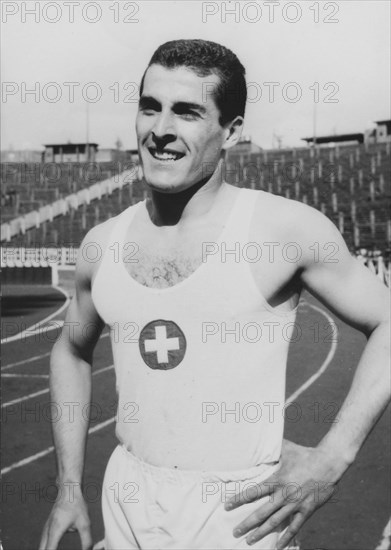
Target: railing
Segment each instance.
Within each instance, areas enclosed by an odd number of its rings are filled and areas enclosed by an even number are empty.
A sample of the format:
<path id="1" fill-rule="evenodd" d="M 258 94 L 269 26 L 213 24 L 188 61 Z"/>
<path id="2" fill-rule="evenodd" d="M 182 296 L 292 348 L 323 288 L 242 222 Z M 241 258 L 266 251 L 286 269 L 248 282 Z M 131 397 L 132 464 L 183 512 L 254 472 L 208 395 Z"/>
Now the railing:
<path id="1" fill-rule="evenodd" d="M 75 266 L 78 252 L 78 248 L 60 247 L 46 247 L 36 248 L 14 247 L 5 246 L 7 247 L 1 247 L 1 267 L 45 267 L 49 265 L 66 266 Z"/>
<path id="2" fill-rule="evenodd" d="M 78 248 L 60 247 L 50 247 L 35 248 L 13 247 L 1 247 L 1 267 L 44 267 L 50 265 L 54 265 L 61 269 L 65 267 L 71 268 L 75 266 L 78 252 Z M 390 278 L 391 264 L 390 260 L 385 260 L 381 255 L 374 257 L 368 257 L 359 253 L 355 256 L 375 274 L 388 286 L 390 286 Z"/>

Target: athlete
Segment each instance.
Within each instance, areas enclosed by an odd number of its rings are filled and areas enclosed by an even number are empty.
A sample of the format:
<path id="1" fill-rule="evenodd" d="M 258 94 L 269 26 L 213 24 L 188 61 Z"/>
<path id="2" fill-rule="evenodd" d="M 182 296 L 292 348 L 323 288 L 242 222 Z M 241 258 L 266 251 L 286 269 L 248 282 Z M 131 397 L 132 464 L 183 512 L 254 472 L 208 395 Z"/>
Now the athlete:
<path id="1" fill-rule="evenodd" d="M 181 40 L 165 43 L 155 51 L 142 79 L 136 129 L 140 158 L 149 197 L 88 232 L 81 246 L 76 271 L 76 292 L 65 320 L 74 328 L 72 337 L 65 331 L 52 350 L 50 377 L 51 397 L 56 403 L 90 403 L 92 352 L 104 326 L 110 326 L 119 401 L 116 428 L 119 443 L 107 465 L 102 493 L 106 549 L 222 548 L 284 549 L 311 514 L 329 498 L 389 400 L 388 344 L 389 324 L 386 287 L 351 255 L 335 226 L 319 212 L 303 204 L 260 191 L 244 189 L 225 183 L 222 160 L 226 151 L 239 141 L 243 125 L 246 97 L 245 70 L 235 55 L 223 46 L 202 40 Z M 299 297 L 304 287 L 347 323 L 361 330 L 368 338 L 348 395 L 331 429 L 314 449 L 283 441 L 283 415 L 286 367 L 290 330 L 294 325 Z M 73 423 L 63 415 L 53 426 L 60 488 L 75 487 L 72 503 L 63 489 L 43 529 L 40 549 L 54 549 L 67 529 L 78 529 L 84 550 L 92 545 L 88 514 L 81 487 L 88 422 L 78 406 Z M 89 261 L 89 249 L 100 249 L 98 261 Z"/>

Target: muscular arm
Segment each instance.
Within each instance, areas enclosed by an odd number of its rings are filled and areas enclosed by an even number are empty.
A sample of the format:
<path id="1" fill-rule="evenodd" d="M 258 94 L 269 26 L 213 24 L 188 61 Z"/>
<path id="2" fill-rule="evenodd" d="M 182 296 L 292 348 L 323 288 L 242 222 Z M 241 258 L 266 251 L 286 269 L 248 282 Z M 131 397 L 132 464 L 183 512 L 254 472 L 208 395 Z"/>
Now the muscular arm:
<path id="1" fill-rule="evenodd" d="M 44 527 L 39 550 L 56 548 L 65 531 L 69 529 L 78 529 L 81 538 L 83 550 L 89 549 L 92 543 L 87 508 L 83 498 L 81 488 L 88 423 L 88 413 L 91 396 L 91 371 L 93 350 L 104 326 L 95 308 L 91 298 L 91 284 L 93 272 L 98 266 L 87 261 L 79 251 L 75 277 L 75 293 L 69 307 L 62 332 L 52 351 L 50 365 L 50 386 L 51 400 L 61 412 L 59 419 L 53 423 L 53 434 L 57 458 L 58 471 L 57 480 L 60 494 Z M 82 244 L 80 250 L 89 242 L 100 243 L 99 236 L 101 230 L 97 228 L 87 235 Z"/>
<path id="2" fill-rule="evenodd" d="M 317 446 L 327 456 L 340 476 L 352 462 L 367 436 L 389 401 L 390 395 L 390 376 L 389 363 L 390 351 L 389 340 L 390 330 L 389 307 L 389 292 L 386 286 L 364 266 L 351 256 L 340 234 L 331 222 L 318 213 L 311 212 L 311 219 L 316 225 L 315 233 L 321 253 L 318 262 L 308 256 L 304 256 L 302 276 L 303 285 L 339 317 L 365 334 L 368 340 L 355 374 L 352 385 L 335 422 L 329 432 Z M 329 241 L 336 245 L 337 251 L 332 262 L 326 260 L 326 245 Z"/>
<path id="3" fill-rule="evenodd" d="M 351 256 L 342 237 L 334 225 L 322 214 L 302 204 L 290 203 L 287 210 L 280 216 L 284 220 L 282 240 L 300 243 L 302 255 L 295 274 L 306 288 L 339 317 L 365 334 L 368 341 L 359 363 L 349 392 L 332 428 L 315 448 L 307 448 L 284 441 L 279 471 L 254 490 L 236 496 L 226 506 L 227 510 L 258 499 L 262 495 L 272 495 L 269 501 L 238 525 L 234 532 L 235 536 L 248 535 L 246 539 L 250 544 L 259 540 L 289 520 L 289 527 L 278 543 L 278 549 L 283 549 L 314 511 L 332 496 L 335 485 L 352 462 L 360 448 L 390 399 L 389 348 L 390 322 L 389 317 L 389 293 L 387 288 L 364 266 Z M 300 487 L 300 497 L 291 499 L 287 488 L 291 485 Z"/>
<path id="4" fill-rule="evenodd" d="M 53 424 L 53 432 L 58 464 L 58 478 L 60 482 L 72 482 L 81 483 L 88 421 L 87 411 L 90 403 L 91 395 L 91 371 L 93 350 L 103 328 L 103 324 L 92 303 L 91 296 L 89 272 L 90 268 L 81 257 L 77 265 L 76 279 L 76 291 L 68 310 L 61 336 L 54 346 L 51 356 L 50 367 L 50 387 L 51 399 L 55 402 L 62 413 L 58 421 Z"/>

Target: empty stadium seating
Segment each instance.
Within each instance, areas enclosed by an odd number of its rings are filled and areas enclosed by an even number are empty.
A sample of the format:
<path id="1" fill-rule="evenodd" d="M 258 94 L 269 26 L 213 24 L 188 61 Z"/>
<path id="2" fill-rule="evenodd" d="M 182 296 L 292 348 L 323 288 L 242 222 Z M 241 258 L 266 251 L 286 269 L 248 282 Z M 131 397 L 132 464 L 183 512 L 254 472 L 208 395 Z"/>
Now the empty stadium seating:
<path id="1" fill-rule="evenodd" d="M 227 181 L 236 185 L 263 190 L 304 202 L 320 210 L 338 226 L 351 250 L 362 248 L 381 251 L 388 257 L 390 252 L 391 228 L 389 211 L 391 167 L 390 162 L 390 143 L 279 150 L 265 150 L 258 154 L 230 151 L 225 161 L 224 174 Z M 106 163 L 99 167 L 68 166 L 58 175 L 53 165 L 45 171 L 35 166 L 25 166 L 23 170 L 9 165 L 2 168 L 3 194 L 2 201 L 6 204 L 4 221 L 83 188 L 118 172 L 119 167 Z M 14 237 L 3 246 L 43 246 L 48 243 L 53 246 L 78 246 L 86 232 L 94 225 L 116 215 L 130 205 L 144 198 L 146 192 L 142 182 L 133 182 L 101 198 L 75 208 L 70 208 L 68 212 Z"/>
<path id="2" fill-rule="evenodd" d="M 236 154 L 234 150 L 229 154 L 226 164 L 226 179 L 231 183 L 242 186 L 260 189 L 304 202 L 320 210 L 338 226 L 351 250 L 361 247 L 381 250 L 389 254 L 391 231 L 389 210 L 390 202 L 390 178 L 391 174 L 390 155 L 390 144 L 380 144 L 327 147 L 264 151 L 259 154 Z"/>
<path id="3" fill-rule="evenodd" d="M 131 163 L 108 162 L 102 163 L 91 162 L 87 163 L 16 163 L 7 162 L 1 164 L 0 178 L 2 191 L 2 219 L 3 223 L 8 220 L 24 214 L 39 207 L 57 200 L 91 185 L 96 182 L 104 180 L 124 171 Z"/>

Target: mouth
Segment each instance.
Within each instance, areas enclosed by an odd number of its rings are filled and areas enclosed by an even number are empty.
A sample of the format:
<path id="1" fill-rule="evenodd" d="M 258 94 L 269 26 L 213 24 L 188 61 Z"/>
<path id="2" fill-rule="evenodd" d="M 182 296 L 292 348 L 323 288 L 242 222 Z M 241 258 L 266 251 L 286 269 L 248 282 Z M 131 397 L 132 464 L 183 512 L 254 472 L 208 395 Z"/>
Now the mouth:
<path id="1" fill-rule="evenodd" d="M 159 161 L 164 162 L 170 163 L 175 162 L 179 160 L 185 156 L 186 154 L 175 151 L 171 149 L 165 149 L 163 150 L 152 147 L 148 147 L 148 150 L 153 158 Z"/>

